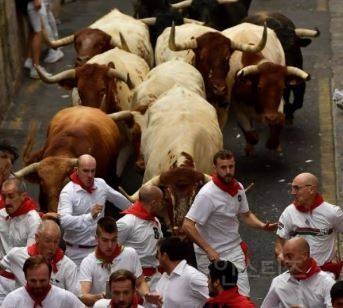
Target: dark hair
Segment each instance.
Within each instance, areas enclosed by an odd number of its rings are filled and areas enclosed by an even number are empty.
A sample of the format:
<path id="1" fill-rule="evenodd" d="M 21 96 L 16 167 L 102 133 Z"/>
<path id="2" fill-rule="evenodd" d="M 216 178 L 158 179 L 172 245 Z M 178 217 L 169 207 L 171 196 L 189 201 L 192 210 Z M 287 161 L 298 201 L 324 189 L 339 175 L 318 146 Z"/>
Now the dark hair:
<path id="1" fill-rule="evenodd" d="M 99 236 L 101 231 L 103 231 L 109 233 L 117 233 L 118 231 L 117 227 L 116 222 L 112 217 L 106 216 L 101 218 L 100 218 L 97 224 L 96 233 L 97 236 Z"/>
<path id="2" fill-rule="evenodd" d="M 133 290 L 135 290 L 136 286 L 136 278 L 134 274 L 130 271 L 122 269 L 123 270 L 118 270 L 112 273 L 109 278 L 109 285 L 111 286 L 113 282 L 129 280 L 131 281 L 131 285 Z"/>
<path id="3" fill-rule="evenodd" d="M 180 238 L 175 236 L 172 236 L 167 238 L 163 238 L 158 241 L 157 245 L 159 248 L 161 254 L 166 253 L 171 261 L 177 261 L 185 259 L 185 244 Z"/>
<path id="4" fill-rule="evenodd" d="M 210 278 L 212 282 L 219 280 L 220 283 L 224 290 L 226 290 L 236 286 L 237 285 L 238 275 L 238 271 L 235 265 L 229 261 L 222 260 L 218 260 L 213 262 L 208 266 Z"/>
<path id="5" fill-rule="evenodd" d="M 34 255 L 36 256 L 32 256 L 27 259 L 26 260 L 23 266 L 23 270 L 26 278 L 27 274 L 27 272 L 29 269 L 33 269 L 38 267 L 43 264 L 44 264 L 48 267 L 49 271 L 49 275 L 50 275 L 52 271 L 52 267 L 50 263 L 48 263 L 42 255 Z"/>
<path id="6" fill-rule="evenodd" d="M 221 150 L 216 153 L 215 154 L 213 158 L 213 164 L 215 165 L 217 164 L 217 160 L 220 159 L 224 160 L 225 159 L 230 159 L 234 158 L 234 156 L 232 152 L 232 151 L 224 149 L 222 150 Z"/>
<path id="7" fill-rule="evenodd" d="M 16 147 L 10 145 L 8 141 L 4 140 L 3 140 L 1 141 L 0 142 L 0 151 L 2 151 L 10 153 L 13 157 L 12 164 L 19 156 L 18 151 Z"/>
<path id="8" fill-rule="evenodd" d="M 335 301 L 340 298 L 343 298 L 343 281 L 337 281 L 332 287 L 330 291 L 330 294 L 332 303 L 333 305 Z"/>

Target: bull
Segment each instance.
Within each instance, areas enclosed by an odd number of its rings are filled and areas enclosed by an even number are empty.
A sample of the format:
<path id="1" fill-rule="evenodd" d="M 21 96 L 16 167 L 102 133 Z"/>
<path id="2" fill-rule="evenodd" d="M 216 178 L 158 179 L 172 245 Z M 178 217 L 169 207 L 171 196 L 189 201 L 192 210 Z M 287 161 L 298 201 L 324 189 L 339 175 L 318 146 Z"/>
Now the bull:
<path id="1" fill-rule="evenodd" d="M 206 26 L 211 27 L 220 31 L 236 25 L 241 22 L 241 20 L 247 16 L 251 4 L 251 0 L 186 0 L 170 5 L 174 8 L 183 10 L 187 9 L 185 13 L 189 18 L 195 19 L 204 22 Z"/>
<path id="2" fill-rule="evenodd" d="M 49 76 L 43 72 L 37 66 L 37 70 L 42 80 L 48 83 L 58 83 L 66 89 L 76 88 L 77 92 L 74 91 L 74 105 L 79 103 L 83 105 L 92 107 L 99 108 L 106 113 L 112 113 L 121 110 L 130 109 L 130 102 L 132 94 L 131 89 L 137 86 L 141 83 L 148 72 L 149 68 L 145 61 L 138 56 L 122 50 L 118 48 L 114 48 L 102 54 L 95 56 L 82 66 L 67 70 L 53 76 Z"/>
<path id="3" fill-rule="evenodd" d="M 136 111 L 124 112 L 113 115 L 116 120 L 132 117 L 139 124 L 142 130 L 141 149 L 146 165 L 143 181 L 144 185 L 158 185 L 164 191 L 164 209 L 161 216 L 168 227 L 175 231 L 180 227 L 197 191 L 209 179 L 204 173 L 209 173 L 212 167 L 211 163 L 212 157 L 223 145 L 222 133 L 219 127 L 215 109 L 207 101 L 197 94 L 179 85 L 176 85 L 157 99 L 148 109 L 140 113 Z M 131 196 L 132 201 L 138 197 L 138 192 Z"/>
<path id="4" fill-rule="evenodd" d="M 115 47 L 119 47 L 130 51 L 146 60 L 150 68 L 154 63 L 154 59 L 152 47 L 150 43 L 148 27 L 144 23 L 128 15 L 121 13 L 119 10 L 115 9 L 99 19 L 88 27 L 66 37 L 51 42 L 47 37 L 45 38 L 50 46 L 55 48 L 70 44 L 74 42 L 75 49 L 77 54 L 76 64 L 81 65 L 87 61 L 95 55 L 102 53 Z M 119 35 L 121 34 L 127 44 L 127 47 Z"/>
<path id="5" fill-rule="evenodd" d="M 255 53 L 260 51 L 264 48 L 267 38 L 267 28 L 265 27 L 263 34 L 259 40 L 253 45 L 246 43 L 242 43 L 238 40 L 230 39 L 226 37 L 221 33 L 211 28 L 194 24 L 185 24 L 177 27 L 167 28 L 158 39 L 155 54 L 157 64 L 175 58 L 179 58 L 194 65 L 200 72 L 204 78 L 207 99 L 217 110 L 220 126 L 223 128 L 226 122 L 228 105 L 225 99 L 227 92 L 227 86 L 225 80 L 226 75 L 230 69 L 229 62 L 232 53 L 236 50 L 243 51 L 249 53 Z"/>
<path id="6" fill-rule="evenodd" d="M 50 121 L 44 146 L 32 154 L 31 151 L 34 144 L 34 133 L 30 134 L 26 143 L 24 153 L 24 160 L 27 166 L 14 173 L 18 177 L 24 177 L 40 185 L 40 193 L 39 200 L 42 211 L 56 212 L 59 195 L 76 163 L 76 159 L 81 155 L 87 153 L 95 157 L 97 161 L 97 176 L 110 180 L 113 178 L 116 158 L 120 149 L 121 140 L 118 128 L 114 121 L 101 111 L 90 107 L 80 106 L 74 106 L 59 111 Z"/>
<path id="7" fill-rule="evenodd" d="M 258 25 L 262 25 L 266 22 L 268 27 L 274 30 L 283 48 L 285 55 L 286 65 L 290 66 L 294 66 L 303 70 L 303 58 L 301 50 L 301 47 L 307 47 L 311 42 L 311 38 L 319 36 L 319 29 L 310 29 L 296 28 L 293 22 L 285 16 L 276 12 L 260 12 L 258 13 L 247 17 L 242 21 Z M 300 83 L 295 85 L 287 84 L 284 93 L 285 104 L 284 109 L 286 120 L 291 123 L 294 117 L 294 112 L 302 107 L 306 88 L 306 83 Z M 290 95 L 293 91 L 293 102 L 290 101 Z"/>
<path id="8" fill-rule="evenodd" d="M 226 78 L 228 89 L 228 100 L 232 104 L 232 109 L 244 134 L 247 144 L 245 148 L 246 155 L 250 155 L 254 154 L 254 146 L 259 140 L 257 132 L 253 129 L 253 122 L 259 122 L 263 123 L 269 127 L 270 135 L 265 145 L 269 149 L 281 151 L 280 136 L 285 120 L 283 109 L 284 103 L 282 98 L 283 92 L 287 84 L 295 85 L 310 79 L 310 75 L 301 69 L 291 66 L 286 66 L 283 48 L 274 31 L 268 29 L 267 42 L 264 49 L 258 53 L 252 55 L 245 52 L 235 51 L 230 58 L 230 70 Z M 262 31 L 262 27 L 246 23 L 244 23 L 223 31 L 222 34 L 233 40 L 237 40 L 254 43 L 258 40 Z"/>

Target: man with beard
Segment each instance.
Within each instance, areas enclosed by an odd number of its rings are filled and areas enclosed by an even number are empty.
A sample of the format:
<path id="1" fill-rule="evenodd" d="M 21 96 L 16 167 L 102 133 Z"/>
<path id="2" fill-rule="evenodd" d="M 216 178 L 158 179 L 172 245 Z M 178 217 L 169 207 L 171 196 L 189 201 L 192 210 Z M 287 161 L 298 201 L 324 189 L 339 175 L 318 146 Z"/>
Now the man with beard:
<path id="1" fill-rule="evenodd" d="M 290 192 L 294 198 L 293 202 L 285 208 L 279 219 L 275 249 L 275 255 L 282 263 L 283 259 L 282 247 L 285 241 L 295 236 L 299 236 L 305 238 L 311 247 L 311 255 L 316 261 L 323 271 L 332 272 L 338 280 L 342 267 L 342 262 L 335 256 L 336 252 L 336 238 L 337 232 L 343 232 L 343 212 L 341 208 L 324 201 L 323 197 L 319 193 L 319 182 L 316 176 L 310 173 L 301 173 L 294 178 L 290 188 Z"/>
<path id="2" fill-rule="evenodd" d="M 260 308 L 281 307 L 332 307 L 331 301 L 330 290 L 335 282 L 331 275 L 321 270 L 314 259 L 310 257 L 310 247 L 306 240 L 300 237 L 289 239 L 284 243 L 283 252 L 284 263 L 289 270 L 274 278 L 267 294 Z"/>
<path id="3" fill-rule="evenodd" d="M 40 223 L 41 219 L 37 211 L 37 203 L 32 198 L 27 195 L 25 183 L 21 180 L 16 178 L 9 178 L 2 183 L 1 192 L 5 202 L 5 208 L 0 210 L 0 259 L 13 247 L 23 247 L 31 245 L 35 242 L 35 234 Z"/>
<path id="4" fill-rule="evenodd" d="M 135 293 L 136 287 L 136 279 L 133 273 L 129 271 L 125 270 L 119 270 L 112 273 L 109 279 L 109 283 L 111 295 L 111 299 L 102 299 L 96 302 L 93 308 L 107 308 L 111 307 L 116 308 L 142 308 L 144 307 L 138 304 L 138 299 Z"/>
<path id="5" fill-rule="evenodd" d="M 38 229 L 36 235 L 36 243 L 28 247 L 18 247 L 12 248 L 9 252 L 0 262 L 0 275 L 7 272 L 12 273 L 15 284 L 14 288 L 8 290 L 9 286 L 5 290 L 5 283 L 8 285 L 4 277 L 0 277 L 0 298 L 5 296 L 14 289 L 25 285 L 25 278 L 23 270 L 23 264 L 30 256 L 41 255 L 52 267 L 52 271 L 50 279 L 51 284 L 62 288 L 77 294 L 79 293 L 77 275 L 77 266 L 66 256 L 61 248 L 59 248 L 61 233 L 59 226 L 52 220 L 43 220 Z"/>
<path id="6" fill-rule="evenodd" d="M 190 209 L 185 218 L 183 225 L 183 229 L 195 244 L 194 246 L 198 269 L 202 272 L 207 274 L 209 263 L 219 259 L 230 261 L 236 266 L 239 272 L 238 277 L 239 294 L 249 297 L 250 289 L 247 271 L 247 245 L 243 243 L 238 232 L 239 226 L 239 222 L 238 218 L 250 227 L 267 231 L 273 231 L 277 228 L 277 223 L 263 223 L 250 211 L 244 189 L 241 183 L 237 182 L 234 178 L 235 170 L 235 160 L 231 151 L 225 150 L 221 150 L 214 155 L 213 162 L 213 173 L 212 180 L 203 186 L 197 195 Z"/>
<path id="7" fill-rule="evenodd" d="M 26 285 L 13 291 L 7 295 L 3 302 L 2 307 L 7 308 L 30 307 L 41 307 L 66 308 L 64 307 L 73 308 L 80 308 L 84 306 L 74 294 L 66 290 L 50 284 L 50 277 L 52 270 L 51 264 L 47 263 L 41 255 L 37 255 L 27 259 L 24 264 L 23 269 L 27 283 Z"/>

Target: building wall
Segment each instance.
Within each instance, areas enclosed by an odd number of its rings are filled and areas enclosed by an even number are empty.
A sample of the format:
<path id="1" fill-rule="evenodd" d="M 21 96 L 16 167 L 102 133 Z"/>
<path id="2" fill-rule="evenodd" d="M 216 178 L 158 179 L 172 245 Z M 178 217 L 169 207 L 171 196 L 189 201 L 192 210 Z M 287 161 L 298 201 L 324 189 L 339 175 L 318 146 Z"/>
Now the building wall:
<path id="1" fill-rule="evenodd" d="M 28 32 L 26 21 L 20 12 L 17 13 L 15 2 L 14 0 L 0 0 L 0 121 L 3 120 L 3 117 L 8 107 L 13 101 L 14 95 L 20 84 L 23 73 L 23 66 L 24 56 L 26 52 L 26 44 Z"/>

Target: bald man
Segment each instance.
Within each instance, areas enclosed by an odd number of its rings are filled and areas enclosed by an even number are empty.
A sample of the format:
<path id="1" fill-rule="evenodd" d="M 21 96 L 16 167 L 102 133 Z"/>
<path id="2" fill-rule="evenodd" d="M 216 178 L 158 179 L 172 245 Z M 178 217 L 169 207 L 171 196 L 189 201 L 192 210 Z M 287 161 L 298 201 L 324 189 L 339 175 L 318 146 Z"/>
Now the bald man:
<path id="1" fill-rule="evenodd" d="M 96 245 L 95 233 L 97 222 L 100 218 L 104 216 L 104 212 L 105 202 L 108 201 L 112 203 L 121 210 L 125 209 L 132 203 L 118 192 L 112 188 L 101 178 L 95 178 L 96 166 L 96 159 L 90 155 L 86 154 L 79 156 L 76 168 L 70 177 L 71 181 L 61 190 L 58 206 L 58 213 L 60 217 L 62 229 L 64 230 L 64 239 L 66 243 L 66 254 L 79 266 L 83 258 L 93 251 Z"/>
<path id="2" fill-rule="evenodd" d="M 277 238 L 275 245 L 275 255 L 281 262 L 283 259 L 283 245 L 286 240 L 296 236 L 305 238 L 311 248 L 311 255 L 323 270 L 332 272 L 338 278 L 342 268 L 342 263 L 335 259 L 335 248 L 336 232 L 343 232 L 343 213 L 340 207 L 325 202 L 319 192 L 319 181 L 312 173 L 301 173 L 294 178 L 290 188 L 290 192 L 294 197 L 294 201 L 284 210 L 279 219 L 278 225 Z"/>
<path id="3" fill-rule="evenodd" d="M 316 261 L 310 257 L 310 246 L 304 238 L 298 237 L 285 241 L 283 248 L 283 257 L 284 263 L 288 269 L 287 271 L 273 279 L 273 280 L 267 295 L 262 304 L 261 308 L 280 307 L 332 307 L 331 302 L 330 290 L 335 281 L 328 273 L 322 271 L 318 266 Z"/>
<path id="4" fill-rule="evenodd" d="M 162 205 L 163 193 L 159 187 L 150 185 L 142 187 L 139 192 L 139 200 L 135 202 L 132 206 L 123 212 L 126 215 L 117 221 L 118 235 L 118 241 L 120 244 L 134 248 L 138 254 L 143 268 L 143 274 L 149 283 L 151 292 L 155 290 L 155 286 L 160 276 L 157 270 L 158 264 L 158 260 L 156 259 L 157 241 L 163 237 L 159 220 L 156 216 L 161 210 Z"/>
<path id="5" fill-rule="evenodd" d="M 25 285 L 26 281 L 23 270 L 23 266 L 27 258 L 31 256 L 42 255 L 46 261 L 52 265 L 52 271 L 50 280 L 51 284 L 62 288 L 72 292 L 77 295 L 79 294 L 77 275 L 77 267 L 72 260 L 69 259 L 59 247 L 61 232 L 57 223 L 52 220 L 43 220 L 39 226 L 35 236 L 36 243 L 28 247 L 16 247 L 11 249 L 0 262 L 0 269 L 13 275 L 12 279 L 15 281 L 14 288 L 10 291 L 8 287 L 4 289 L 4 280 L 1 280 L 0 295 L 1 299 L 14 289 Z"/>

